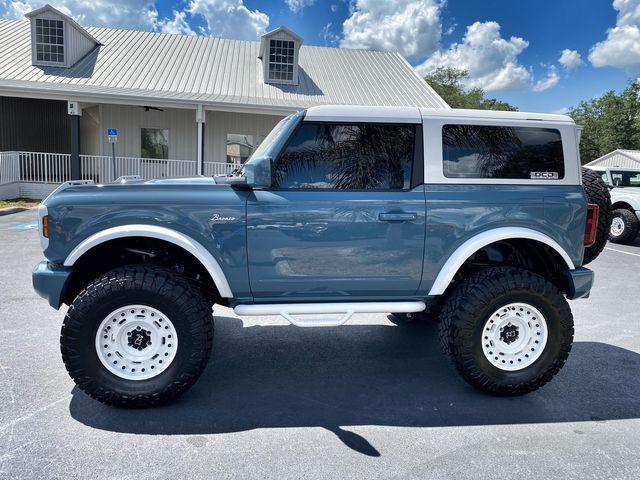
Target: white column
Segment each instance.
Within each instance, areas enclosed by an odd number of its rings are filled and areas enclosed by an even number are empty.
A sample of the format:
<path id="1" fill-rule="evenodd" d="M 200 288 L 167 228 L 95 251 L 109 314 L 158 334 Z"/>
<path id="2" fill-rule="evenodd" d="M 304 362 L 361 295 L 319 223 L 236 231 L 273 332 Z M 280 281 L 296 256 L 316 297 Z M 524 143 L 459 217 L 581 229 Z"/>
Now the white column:
<path id="1" fill-rule="evenodd" d="M 203 172 L 204 152 L 204 137 L 205 115 L 205 111 L 202 104 L 198 104 L 196 110 L 197 134 L 197 174 L 202 176 Z"/>

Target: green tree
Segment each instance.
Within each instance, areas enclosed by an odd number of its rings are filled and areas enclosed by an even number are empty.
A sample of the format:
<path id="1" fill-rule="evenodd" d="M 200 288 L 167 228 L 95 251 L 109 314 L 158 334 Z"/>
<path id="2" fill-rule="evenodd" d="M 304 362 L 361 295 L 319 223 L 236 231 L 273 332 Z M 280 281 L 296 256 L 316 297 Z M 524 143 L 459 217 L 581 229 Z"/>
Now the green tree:
<path id="1" fill-rule="evenodd" d="M 470 88 L 468 89 L 463 86 L 464 82 L 469 79 L 468 71 L 449 67 L 440 67 L 424 78 L 427 82 L 452 108 L 459 108 L 489 110 L 494 110 L 517 111 L 517 108 L 505 102 L 492 98 L 485 98 L 485 92 L 480 88 Z"/>
<path id="2" fill-rule="evenodd" d="M 609 91 L 599 97 L 586 101 L 582 101 L 578 106 L 571 109 L 568 113 L 583 129 L 581 137 L 580 150 L 582 163 L 587 163 L 615 149 L 640 149 L 640 81 L 636 80 L 631 82 L 619 95 L 614 91 Z"/>

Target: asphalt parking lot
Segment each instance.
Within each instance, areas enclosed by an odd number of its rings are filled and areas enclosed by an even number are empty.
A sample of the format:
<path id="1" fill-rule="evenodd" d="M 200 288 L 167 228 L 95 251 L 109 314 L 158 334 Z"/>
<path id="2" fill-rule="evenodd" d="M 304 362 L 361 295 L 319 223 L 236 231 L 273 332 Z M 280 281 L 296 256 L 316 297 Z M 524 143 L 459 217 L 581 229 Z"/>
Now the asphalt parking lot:
<path id="1" fill-rule="evenodd" d="M 54 312 L 31 288 L 31 267 L 42 258 L 37 236 L 31 226 L 33 211 L 0 217 L 0 478 L 111 478 L 115 479 L 206 478 L 436 478 L 441 479 L 520 478 L 640 479 L 640 241 L 634 246 L 611 245 L 592 265 L 597 282 L 590 299 L 571 302 L 576 324 L 575 345 L 566 366 L 549 386 L 522 398 L 494 398 L 477 392 L 462 381 L 441 354 L 434 324 L 394 324 L 384 315 L 360 315 L 342 328 L 298 329 L 277 318 L 238 319 L 229 309 L 217 309 L 214 351 L 207 370 L 194 388 L 173 404 L 156 409 L 128 411 L 105 407 L 82 394 L 69 379 L 59 356 L 58 335 L 64 311 Z"/>

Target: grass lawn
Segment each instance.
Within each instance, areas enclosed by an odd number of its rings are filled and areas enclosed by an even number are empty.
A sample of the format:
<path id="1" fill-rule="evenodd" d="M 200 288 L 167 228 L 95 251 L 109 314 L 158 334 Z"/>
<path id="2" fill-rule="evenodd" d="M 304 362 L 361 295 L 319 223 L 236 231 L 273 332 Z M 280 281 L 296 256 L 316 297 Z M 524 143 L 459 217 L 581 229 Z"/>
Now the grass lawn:
<path id="1" fill-rule="evenodd" d="M 21 198 L 16 199 L 8 200 L 0 200 L 0 208 L 13 207 L 24 207 L 28 208 L 31 207 L 36 206 L 41 202 L 38 200 L 27 199 Z"/>

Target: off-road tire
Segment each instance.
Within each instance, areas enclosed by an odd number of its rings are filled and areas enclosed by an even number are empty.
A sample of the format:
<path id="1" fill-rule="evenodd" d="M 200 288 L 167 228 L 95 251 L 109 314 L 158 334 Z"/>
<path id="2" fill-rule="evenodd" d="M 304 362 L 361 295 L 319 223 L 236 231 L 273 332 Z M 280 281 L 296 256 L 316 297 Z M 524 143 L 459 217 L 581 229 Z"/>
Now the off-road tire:
<path id="1" fill-rule="evenodd" d="M 582 172 L 583 187 L 589 203 L 598 205 L 599 211 L 596 239 L 594 244 L 584 249 L 583 266 L 595 260 L 605 247 L 608 237 L 613 213 L 609 189 L 598 173 L 583 167 Z"/>
<path id="2" fill-rule="evenodd" d="M 609 233 L 609 238 L 611 242 L 619 244 L 629 244 L 633 243 L 637 236 L 640 229 L 640 221 L 634 212 L 626 209 L 616 209 L 613 213 L 614 218 L 617 217 L 624 223 L 624 229 L 620 235 L 614 236 L 610 230 Z"/>
<path id="3" fill-rule="evenodd" d="M 93 398 L 105 404 L 125 408 L 142 408 L 159 406 L 181 395 L 195 383 L 206 366 L 211 353 L 213 334 L 213 323 L 211 305 L 203 295 L 192 287 L 188 280 L 162 268 L 135 265 L 115 269 L 99 276 L 81 291 L 70 306 L 63 323 L 60 338 L 62 358 L 69 374 L 79 388 Z M 169 367 L 157 376 L 144 380 L 130 380 L 118 377 L 106 369 L 98 357 L 95 344 L 96 333 L 102 321 L 116 309 L 133 304 L 147 305 L 164 313 L 175 326 L 179 341 L 175 357 Z"/>
<path id="4" fill-rule="evenodd" d="M 443 349 L 461 375 L 469 384 L 488 393 L 506 396 L 522 395 L 536 390 L 551 380 L 563 366 L 571 349 L 573 338 L 573 319 L 568 303 L 556 287 L 540 275 L 522 269 L 507 267 L 495 267 L 473 273 L 461 281 L 449 295 L 444 304 L 440 322 L 440 338 Z M 487 360 L 482 349 L 484 325 L 494 311 L 513 302 L 525 302 L 539 310 L 544 315 L 548 328 L 547 343 L 539 358 L 525 369 L 514 371 L 505 371 L 494 366 Z"/>

